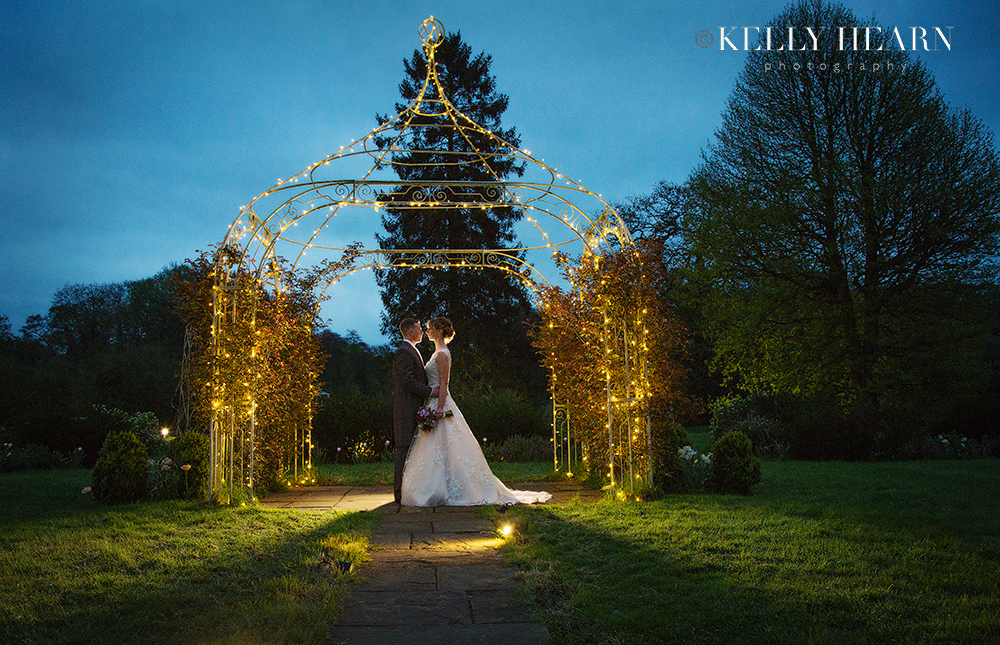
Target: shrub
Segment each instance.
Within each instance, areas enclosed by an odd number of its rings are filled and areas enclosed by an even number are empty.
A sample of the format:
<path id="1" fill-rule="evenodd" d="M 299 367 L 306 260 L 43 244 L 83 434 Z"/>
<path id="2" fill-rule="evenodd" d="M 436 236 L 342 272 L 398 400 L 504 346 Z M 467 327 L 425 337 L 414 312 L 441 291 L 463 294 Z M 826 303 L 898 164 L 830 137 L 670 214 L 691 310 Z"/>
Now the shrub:
<path id="1" fill-rule="evenodd" d="M 171 456 L 164 456 L 157 459 L 151 458 L 147 459 L 147 482 L 146 489 L 148 497 L 152 499 L 169 499 L 178 496 L 178 489 L 179 475 Z"/>
<path id="2" fill-rule="evenodd" d="M 914 458 L 921 456 L 921 447 L 914 440 L 925 426 L 919 409 L 891 402 L 883 402 L 877 409 L 859 404 L 845 405 L 832 395 L 826 394 L 803 396 L 778 393 L 774 394 L 756 394 L 720 400 L 713 405 L 712 433 L 716 441 L 729 432 L 742 431 L 749 437 L 756 455 L 801 460 L 854 460 Z"/>
<path id="3" fill-rule="evenodd" d="M 392 447 L 391 440 L 387 445 L 385 440 L 378 438 L 368 431 L 362 431 L 356 435 L 355 439 L 348 446 L 349 454 L 354 463 L 371 463 L 386 460 L 386 453 L 385 449 Z"/>
<path id="4" fill-rule="evenodd" d="M 179 470 L 185 466 L 191 466 L 186 470 L 180 470 L 177 489 L 179 497 L 207 500 L 209 495 L 209 470 L 210 466 L 209 439 L 207 435 L 195 432 L 189 432 L 170 443 L 174 453 L 174 464 Z"/>
<path id="5" fill-rule="evenodd" d="M 322 398 L 322 406 L 313 420 L 312 439 L 331 462 L 340 463 L 377 461 L 387 457 L 384 447 L 386 438 L 392 440 L 392 400 L 389 391 L 372 396 L 361 392 L 332 393 Z M 478 440 L 498 446 L 513 435 L 550 437 L 551 408 L 535 405 L 525 396 L 511 389 L 486 389 L 484 394 L 459 394 L 458 405 Z"/>
<path id="6" fill-rule="evenodd" d="M 61 454 L 41 445 L 29 444 L 19 448 L 15 447 L 13 443 L 5 443 L 0 458 L 0 472 L 35 469 L 42 470 L 57 468 L 63 458 Z"/>
<path id="7" fill-rule="evenodd" d="M 126 414 L 126 421 L 128 428 L 145 447 L 149 458 L 163 457 L 168 455 L 167 443 L 161 434 L 159 421 L 152 412 L 144 412 L 130 415 Z"/>
<path id="8" fill-rule="evenodd" d="M 483 451 L 485 459 L 489 462 L 501 461 L 501 452 L 502 444 L 488 442 L 488 438 L 484 437 L 480 445 Z"/>
<path id="9" fill-rule="evenodd" d="M 733 431 L 722 436 L 714 445 L 710 480 L 715 491 L 721 493 L 734 493 L 750 495 L 752 486 L 760 481 L 761 475 L 759 459 L 754 456 L 752 444 L 749 438 L 742 431 Z"/>
<path id="10" fill-rule="evenodd" d="M 549 436 L 551 431 L 551 407 L 540 407 L 534 404 L 523 394 L 508 388 L 488 389 L 482 394 L 460 395 L 460 400 L 456 401 L 474 434 L 481 441 L 485 438 L 491 443 L 500 444 L 514 435 L 529 436 Z"/>
<path id="11" fill-rule="evenodd" d="M 147 491 L 150 498 L 157 499 L 208 499 L 209 457 L 209 439 L 207 435 L 195 432 L 189 432 L 170 442 L 160 442 L 167 446 L 166 455 L 159 458 L 149 458 L 148 463 Z"/>
<path id="12" fill-rule="evenodd" d="M 499 460 L 507 462 L 528 462 L 551 461 L 553 457 L 553 452 L 551 440 L 540 436 L 527 436 L 515 435 L 508 438 L 502 443 L 497 451 Z"/>
<path id="13" fill-rule="evenodd" d="M 130 431 L 146 446 L 150 457 L 165 455 L 165 448 L 159 432 L 159 424 L 154 414 L 149 412 L 132 414 L 116 408 L 95 404 L 84 415 L 71 419 L 52 418 L 36 420 L 32 425 L 42 430 L 40 437 L 41 442 L 68 455 L 78 448 L 83 448 L 82 463 L 83 467 L 93 467 L 100 449 L 108 435 L 115 432 Z"/>
<path id="14" fill-rule="evenodd" d="M 780 406 L 777 396 L 761 395 L 751 395 L 744 397 L 731 397 L 718 400 L 712 406 L 712 419 L 710 425 L 713 438 L 716 441 L 729 432 L 741 431 L 750 439 L 757 455 L 764 455 L 784 452 L 782 440 L 782 425 L 779 420 Z"/>
<path id="15" fill-rule="evenodd" d="M 679 452 L 683 447 L 692 444 L 685 428 L 675 421 L 655 420 L 652 425 L 654 464 L 654 475 L 660 488 L 665 492 L 682 492 L 688 489 L 685 473 L 686 465 L 680 456 Z"/>
<path id="16" fill-rule="evenodd" d="M 681 448 L 678 453 L 680 459 L 683 464 L 683 477 L 682 481 L 684 490 L 701 490 L 705 488 L 709 480 L 713 454 L 699 454 L 690 444 Z"/>
<path id="17" fill-rule="evenodd" d="M 359 392 L 337 392 L 321 398 L 321 406 L 313 420 L 312 440 L 332 461 L 342 463 L 357 459 L 359 454 L 353 449 L 363 443 L 373 446 L 392 438 L 393 418 L 391 391 L 372 396 Z M 374 454 L 367 457 L 374 460 Z"/>
<path id="18" fill-rule="evenodd" d="M 92 472 L 92 488 L 95 499 L 107 504 L 116 504 L 136 502 L 145 497 L 147 489 L 147 452 L 145 447 L 132 432 L 116 432 L 109 434 L 100 450 L 97 462 Z"/>

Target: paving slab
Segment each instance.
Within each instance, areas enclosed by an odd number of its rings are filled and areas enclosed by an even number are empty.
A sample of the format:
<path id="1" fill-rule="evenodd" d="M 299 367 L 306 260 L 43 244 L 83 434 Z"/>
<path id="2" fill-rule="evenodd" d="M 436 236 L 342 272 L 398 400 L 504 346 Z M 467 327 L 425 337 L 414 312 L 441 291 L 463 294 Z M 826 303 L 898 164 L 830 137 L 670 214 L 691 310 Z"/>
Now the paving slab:
<path id="1" fill-rule="evenodd" d="M 401 552 L 394 550 L 375 551 L 371 555 L 371 564 L 376 565 L 390 565 L 396 563 L 418 562 L 430 566 L 442 566 L 446 565 L 459 566 L 469 566 L 479 564 L 497 566 L 501 566 L 501 561 L 498 555 L 494 553 L 480 553 L 461 550 L 436 550 L 427 549 L 417 552 Z"/>
<path id="2" fill-rule="evenodd" d="M 344 626 L 331 631 L 323 645 L 399 645 L 403 643 L 410 645 L 432 644 L 439 645 L 548 645 L 549 641 L 547 630 L 541 625 L 532 623 L 477 624 L 454 626 L 443 629 L 437 626 Z"/>
<path id="3" fill-rule="evenodd" d="M 377 547 L 380 551 L 391 550 L 409 550 L 412 540 L 412 532 L 403 532 L 398 530 L 398 527 L 393 527 L 393 532 L 377 532 L 373 533 L 372 538 L 373 545 Z"/>
<path id="4" fill-rule="evenodd" d="M 493 534 L 495 530 L 493 523 L 488 520 L 481 518 L 472 518 L 450 519 L 455 516 L 441 515 L 442 519 L 435 518 L 432 522 L 433 532 L 446 534 L 455 533 L 482 534 L 486 533 Z"/>
<path id="5" fill-rule="evenodd" d="M 466 591 L 473 620 L 477 624 L 516 623 L 528 623 L 533 621 L 533 616 L 529 609 L 521 604 L 517 589 L 483 589 Z"/>
<path id="6" fill-rule="evenodd" d="M 409 550 L 418 552 L 431 551 L 442 553 L 466 554 L 470 555 L 482 552 L 488 549 L 495 549 L 500 546 L 501 540 L 494 536 L 483 536 L 479 534 L 457 533 L 448 533 L 418 534 L 414 533 Z M 424 555 L 424 553 L 414 553 L 414 555 Z"/>
<path id="7" fill-rule="evenodd" d="M 428 524 L 435 519 L 434 513 L 405 514 L 401 513 L 396 515 L 388 512 L 384 514 L 387 520 L 391 516 L 391 526 L 407 525 L 408 524 L 417 525 L 424 523 Z M 383 524 L 388 524 L 384 522 Z"/>
<path id="8" fill-rule="evenodd" d="M 469 615 L 467 595 L 463 592 L 451 590 L 441 591 L 432 590 L 377 591 L 353 590 L 344 596 L 344 613 L 338 624 L 345 625 L 377 625 L 381 626 L 404 625 L 450 625 L 473 624 Z"/>
<path id="9" fill-rule="evenodd" d="M 523 604 L 523 584 L 514 568 L 504 567 L 496 549 L 502 544 L 491 521 L 478 516 L 475 507 L 448 507 L 422 508 L 402 506 L 393 501 L 391 487 L 334 486 L 297 489 L 267 497 L 262 504 L 276 508 L 292 508 L 307 512 L 374 510 L 382 516 L 379 526 L 373 531 L 372 560 L 357 568 L 364 580 L 345 589 L 342 617 L 332 626 L 324 645 L 377 644 L 449 645 L 490 644 L 546 645 L 550 642 L 546 629 L 535 621 L 530 609 Z M 542 505 L 595 501 L 604 495 L 573 482 L 521 482 L 510 485 L 517 490 L 549 491 L 554 498 Z"/>
<path id="10" fill-rule="evenodd" d="M 439 588 L 438 577 L 434 567 L 420 562 L 408 562 L 406 563 L 397 563 L 393 566 L 377 567 L 366 567 L 364 574 L 364 589 L 371 592 L 388 591 L 408 592 L 417 590 L 424 591 L 433 591 Z M 440 588 L 446 590 L 461 590 L 461 585 L 442 585 Z M 457 567 L 463 569 L 466 567 Z"/>
<path id="11" fill-rule="evenodd" d="M 517 569 L 499 566 L 495 564 L 443 564 L 437 566 L 436 583 L 439 589 L 461 589 L 469 592 L 473 591 L 507 589 L 516 590 L 524 586 L 515 577 L 518 573 Z"/>

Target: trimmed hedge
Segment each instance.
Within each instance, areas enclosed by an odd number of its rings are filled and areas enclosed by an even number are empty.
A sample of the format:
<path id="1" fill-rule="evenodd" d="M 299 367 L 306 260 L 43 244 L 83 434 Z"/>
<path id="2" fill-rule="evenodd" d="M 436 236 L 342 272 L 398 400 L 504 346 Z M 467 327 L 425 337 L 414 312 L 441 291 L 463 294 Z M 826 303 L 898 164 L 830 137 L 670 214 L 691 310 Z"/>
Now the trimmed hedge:
<path id="1" fill-rule="evenodd" d="M 761 476 L 760 460 L 754 456 L 752 442 L 743 431 L 732 431 L 719 438 L 714 445 L 710 481 L 714 490 L 720 493 L 733 493 L 749 495 L 753 485 L 759 483 Z"/>

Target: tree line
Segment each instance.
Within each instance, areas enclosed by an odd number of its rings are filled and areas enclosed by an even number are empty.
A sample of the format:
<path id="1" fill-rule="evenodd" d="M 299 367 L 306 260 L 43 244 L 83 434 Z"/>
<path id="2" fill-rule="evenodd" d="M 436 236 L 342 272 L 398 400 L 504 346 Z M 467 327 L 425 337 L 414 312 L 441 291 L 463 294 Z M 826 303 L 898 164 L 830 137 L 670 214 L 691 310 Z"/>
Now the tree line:
<path id="1" fill-rule="evenodd" d="M 840 52 L 829 29 L 815 51 L 751 51 L 724 110 L 722 125 L 685 182 L 659 182 L 650 194 L 634 196 L 616 205 L 635 235 L 656 249 L 658 298 L 684 326 L 683 356 L 685 404 L 673 420 L 706 423 L 722 408 L 726 419 L 751 426 L 759 449 L 781 444 L 795 457 L 856 459 L 919 456 L 919 438 L 931 433 L 1000 436 L 1000 292 L 997 287 L 997 259 L 1000 248 L 1000 162 L 992 133 L 969 110 L 950 107 L 924 63 L 897 49 Z M 47 316 L 32 316 L 16 336 L 1 318 L 3 396 L 0 424 L 10 437 L 62 442 L 95 402 L 169 419 L 185 327 L 173 310 L 169 282 L 186 268 L 178 265 L 145 280 L 114 285 L 71 285 L 57 292 Z M 475 397 L 506 391 L 540 407 L 545 379 L 528 333 L 539 319 L 520 283 L 473 271 L 388 270 L 378 274 L 387 334 L 402 316 L 452 316 L 458 325 L 456 391 Z M 319 331 L 327 359 L 320 396 L 342 401 L 318 413 L 315 424 L 329 451 L 348 443 L 359 420 L 386 416 L 387 348 L 366 346 L 358 337 Z M 410 211 L 405 202 L 385 204 L 382 248 L 518 248 L 512 226 L 523 215 L 513 207 Z M 473 53 L 458 33 L 448 36 L 436 52 L 443 89 L 457 100 L 462 114 L 519 143 L 515 128 L 500 123 L 509 99 L 498 91 L 488 55 Z M 518 165 L 479 153 L 477 164 L 434 163 L 480 143 L 434 136 L 434 128 L 420 127 L 411 141 L 383 140 L 401 181 L 501 179 L 524 172 Z M 772 21 L 782 25 L 866 25 L 841 4 L 809 1 L 792 4 Z M 405 62 L 401 99 L 414 99 L 428 64 L 419 49 Z"/>
<path id="2" fill-rule="evenodd" d="M 723 123 L 686 182 L 658 184 L 651 195 L 629 199 L 619 207 L 638 235 L 664 239 L 668 248 L 663 258 L 675 280 L 665 294 L 685 317 L 695 349 L 691 386 L 709 399 L 737 395 L 751 402 L 743 409 L 777 424 L 798 456 L 854 458 L 912 456 L 920 434 L 956 433 L 979 437 L 1000 432 L 1000 341 L 997 260 L 1000 247 L 1000 163 L 992 134 L 969 110 L 950 107 L 924 63 L 889 46 L 880 51 L 839 51 L 830 31 L 821 36 L 817 51 L 751 51 L 723 112 Z M 773 25 L 863 25 L 844 5 L 821 2 L 796 2 L 774 18 Z"/>
<path id="3" fill-rule="evenodd" d="M 195 267 L 191 262 L 167 267 L 148 279 L 102 284 L 69 284 L 57 292 L 47 313 L 32 315 L 18 331 L 13 330 L 8 317 L 0 315 L 0 379 L 6 386 L 0 390 L 0 440 L 21 447 L 35 444 L 70 456 L 83 448 L 83 465 L 92 465 L 105 436 L 133 414 L 153 413 L 161 426 L 176 434 L 182 403 L 178 389 L 185 345 L 186 324 L 178 298 L 178 285 L 195 281 Z M 370 448 L 382 444 L 391 433 L 391 370 L 393 345 L 367 345 L 354 330 L 342 335 L 320 326 L 313 332 L 323 359 L 312 439 L 319 456 L 342 461 L 374 456 L 359 454 L 361 443 Z M 548 429 L 544 387 L 511 378 L 483 379 L 478 362 L 458 374 L 471 418 L 478 420 L 478 437 L 498 442 L 514 434 L 540 434 Z M 427 356 L 431 347 L 422 347 Z"/>
<path id="4" fill-rule="evenodd" d="M 0 390 L 0 433 L 4 441 L 18 445 L 39 444 L 68 455 L 81 447 L 87 453 L 83 463 L 92 465 L 105 434 L 117 424 L 114 409 L 128 413 L 153 413 L 162 426 L 176 429 L 179 379 L 184 352 L 186 323 L 178 312 L 176 297 L 177 283 L 191 278 L 191 264 L 169 266 L 148 279 L 102 284 L 69 284 L 57 292 L 47 313 L 32 315 L 16 333 L 6 316 L 0 316 L 0 379 L 6 386 Z M 386 349 L 368 346 L 354 333 L 344 338 L 326 329 L 317 332 L 329 357 L 322 381 L 324 392 L 358 391 L 371 396 L 387 381 Z"/>

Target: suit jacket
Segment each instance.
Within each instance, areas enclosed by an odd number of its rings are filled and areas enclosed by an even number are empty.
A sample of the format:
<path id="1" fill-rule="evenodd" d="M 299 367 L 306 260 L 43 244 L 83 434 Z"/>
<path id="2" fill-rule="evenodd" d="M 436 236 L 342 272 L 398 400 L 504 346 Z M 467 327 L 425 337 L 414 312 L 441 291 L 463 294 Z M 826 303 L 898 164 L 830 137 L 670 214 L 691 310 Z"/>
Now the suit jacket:
<path id="1" fill-rule="evenodd" d="M 410 343 L 404 341 L 399 344 L 394 356 L 393 367 L 393 433 L 396 447 L 408 447 L 415 433 L 417 422 L 416 415 L 421 406 L 431 394 L 432 389 L 429 384 L 422 360 L 417 351 Z"/>

